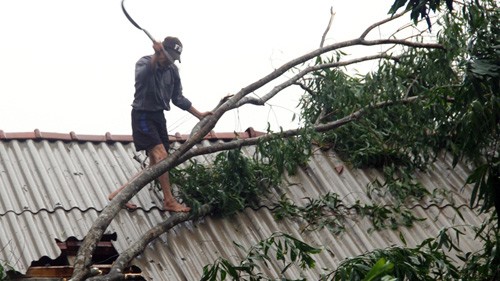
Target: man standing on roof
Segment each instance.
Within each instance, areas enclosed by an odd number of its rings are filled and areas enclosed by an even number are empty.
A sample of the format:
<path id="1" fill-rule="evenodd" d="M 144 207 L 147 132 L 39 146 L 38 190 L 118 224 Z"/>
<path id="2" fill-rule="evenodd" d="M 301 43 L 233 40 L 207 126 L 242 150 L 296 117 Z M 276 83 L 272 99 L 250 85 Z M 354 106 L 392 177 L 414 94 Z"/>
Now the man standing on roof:
<path id="1" fill-rule="evenodd" d="M 168 156 L 169 143 L 164 110 L 170 110 L 170 101 L 178 107 L 189 112 L 200 120 L 213 113 L 198 111 L 187 98 L 183 96 L 181 82 L 177 66 L 173 64 L 175 60 L 181 61 L 182 44 L 178 38 L 170 36 L 165 38 L 163 42 L 153 42 L 154 54 L 142 57 L 136 64 L 135 73 L 135 93 L 132 105 L 132 120 L 133 140 L 137 151 L 145 150 L 150 159 L 150 167 Z M 190 208 L 180 203 L 173 197 L 168 172 L 158 177 L 164 196 L 164 209 L 168 211 L 181 212 L 189 212 Z M 125 185 L 107 196 L 109 200 L 115 197 L 125 186 Z M 135 204 L 127 203 L 126 207 L 131 209 L 138 208 Z M 174 61 L 169 60 L 163 50 L 167 52 Z"/>

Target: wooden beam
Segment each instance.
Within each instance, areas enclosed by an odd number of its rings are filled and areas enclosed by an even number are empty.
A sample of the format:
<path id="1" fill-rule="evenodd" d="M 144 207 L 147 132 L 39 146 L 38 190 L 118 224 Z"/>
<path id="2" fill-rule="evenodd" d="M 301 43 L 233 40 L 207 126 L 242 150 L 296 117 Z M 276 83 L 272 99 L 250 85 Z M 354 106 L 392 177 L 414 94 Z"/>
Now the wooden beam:
<path id="1" fill-rule="evenodd" d="M 73 275 L 73 267 L 69 266 L 45 266 L 43 267 L 30 267 L 24 276 L 33 278 L 34 277 L 45 277 L 69 278 Z M 95 265 L 91 267 L 99 270 L 104 274 L 108 273 L 112 265 Z"/>

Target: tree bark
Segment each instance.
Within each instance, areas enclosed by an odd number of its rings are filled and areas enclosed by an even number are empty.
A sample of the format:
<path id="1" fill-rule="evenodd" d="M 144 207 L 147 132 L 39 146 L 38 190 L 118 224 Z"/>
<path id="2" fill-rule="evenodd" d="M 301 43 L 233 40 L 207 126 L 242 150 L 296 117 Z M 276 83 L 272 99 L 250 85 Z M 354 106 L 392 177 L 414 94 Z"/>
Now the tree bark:
<path id="1" fill-rule="evenodd" d="M 103 210 L 85 237 L 76 257 L 72 281 L 82 280 L 88 277 L 90 271 L 91 257 L 97 245 L 108 226 L 120 210 L 123 205 L 127 202 L 145 186 L 153 180 L 174 167 L 194 156 L 200 155 L 202 151 L 214 152 L 221 148 L 231 149 L 244 145 L 254 144 L 265 137 L 234 141 L 227 144 L 221 144 L 214 148 L 198 148 L 193 151 L 192 147 L 196 144 L 212 130 L 223 114 L 230 110 L 248 103 L 256 104 L 263 103 L 272 98 L 283 89 L 292 84 L 307 73 L 319 68 L 334 67 L 344 64 L 387 56 L 383 54 L 361 58 L 350 61 L 327 65 L 310 67 L 303 71 L 297 76 L 284 83 L 262 98 L 261 101 L 245 97 L 270 82 L 278 78 L 291 69 L 323 54 L 339 49 L 356 45 L 378 45 L 393 44 L 419 48 L 436 48 L 443 49 L 443 45 L 432 43 L 425 43 L 394 39 L 366 40 L 366 35 L 376 27 L 402 15 L 400 14 L 374 24 L 366 29 L 359 38 L 325 46 L 288 62 L 261 79 L 243 88 L 236 94 L 217 106 L 213 111 L 212 115 L 201 120 L 193 129 L 189 138 L 177 150 L 164 160 L 151 167 L 146 168 L 134 179 L 130 181 L 127 185 Z M 315 129 L 320 132 L 333 129 L 358 118 L 363 114 L 361 110 L 334 122 L 316 125 Z M 300 129 L 285 131 L 279 135 L 292 136 L 301 133 Z M 186 216 L 175 214 L 172 221 Z"/>
<path id="2" fill-rule="evenodd" d="M 133 258 L 142 253 L 147 245 L 162 234 L 178 224 L 186 221 L 199 218 L 208 215 L 214 209 L 208 205 L 203 205 L 197 214 L 176 213 L 147 232 L 137 241 L 130 247 L 119 255 L 109 273 L 103 276 L 96 276 L 89 279 L 95 281 L 102 281 L 121 280 L 124 276 L 123 271 L 126 266 L 131 262 Z M 184 154 L 179 160 L 179 162 L 184 162 L 191 158 L 196 156 L 209 154 L 221 151 L 224 151 L 257 144 L 259 142 L 268 140 L 276 136 L 276 134 L 269 134 L 258 137 L 236 140 L 211 146 L 204 147 L 192 150 Z M 365 113 L 368 108 L 380 108 L 402 103 L 409 103 L 417 101 L 418 97 L 413 97 L 395 102 L 390 101 L 386 102 L 382 102 L 366 108 L 361 109 L 341 119 L 320 125 L 315 125 L 314 130 L 320 132 L 329 131 L 349 123 L 359 118 Z M 280 137 L 292 137 L 300 134 L 300 130 L 289 130 L 279 133 Z"/>
<path id="3" fill-rule="evenodd" d="M 161 235 L 180 223 L 190 220 L 196 219 L 210 214 L 213 208 L 207 204 L 200 207 L 199 212 L 195 214 L 183 213 L 175 213 L 167 219 L 149 230 L 137 241 L 125 251 L 121 253 L 114 263 L 108 274 L 101 276 L 97 276 L 87 279 L 94 281 L 102 281 L 123 280 L 125 276 L 123 272 L 124 270 L 135 257 L 143 252 L 147 245 Z"/>

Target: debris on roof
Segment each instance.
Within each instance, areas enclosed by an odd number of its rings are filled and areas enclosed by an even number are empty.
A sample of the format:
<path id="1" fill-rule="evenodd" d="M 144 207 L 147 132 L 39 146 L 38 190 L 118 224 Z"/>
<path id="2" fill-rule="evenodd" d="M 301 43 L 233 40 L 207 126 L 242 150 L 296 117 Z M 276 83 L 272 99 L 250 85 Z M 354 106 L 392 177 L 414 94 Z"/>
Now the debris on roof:
<path id="1" fill-rule="evenodd" d="M 130 136 L 106 134 L 102 136 L 52 133 L 36 131 L 28 133 L 6 133 L 0 130 L 0 218 L 0 260 L 20 274 L 29 273 L 34 261 L 39 261 L 44 257 L 54 261 L 62 254 L 61 241 L 72 239 L 82 240 L 99 214 L 108 203 L 107 195 L 141 170 L 141 164 L 133 158 L 137 155 Z M 417 175 L 429 191 L 445 185 L 453 197 L 454 206 L 447 201 L 418 204 L 413 207 L 415 214 L 424 219 L 410 228 L 388 229 L 373 231 L 371 222 L 365 218 L 351 221 L 342 234 L 335 234 L 324 228 L 316 231 L 302 231 L 304 226 L 299 220 L 285 219 L 277 222 L 270 207 L 253 210 L 249 208 L 229 219 L 207 217 L 200 221 L 182 223 L 150 244 L 142 254 L 131 262 L 145 280 L 199 280 L 203 266 L 212 263 L 219 257 L 233 259 L 242 254 L 233 242 L 248 247 L 276 232 L 288 233 L 311 245 L 328 249 L 319 254 L 316 269 L 310 272 L 291 270 L 291 277 L 315 280 L 323 268 L 333 269 L 345 259 L 374 249 L 403 244 L 400 237 L 404 237 L 410 246 L 436 235 L 442 228 L 454 225 L 480 225 L 485 218 L 467 207 L 470 190 L 463 187 L 470 168 L 460 163 L 452 169 L 451 160 L 445 156 L 434 163 L 430 171 Z M 306 166 L 293 175 L 286 175 L 284 188 L 289 199 L 302 205 L 306 198 L 314 198 L 321 194 L 336 193 L 347 202 L 367 202 L 366 187 L 371 180 L 381 176 L 380 171 L 353 169 L 339 160 L 333 152 L 317 149 Z M 124 251 L 148 229 L 169 217 L 169 213 L 161 211 L 162 195 L 149 184 L 132 199 L 140 208 L 135 211 L 120 211 L 106 231 L 106 235 L 116 235 L 116 240 L 108 240 L 118 253 Z M 219 141 L 226 141 L 236 138 L 251 138 L 265 134 L 249 129 L 243 133 L 209 133 L 200 146 L 209 146 Z M 480 245 L 469 235 L 469 239 L 462 239 L 460 245 L 465 250 L 475 251 Z M 188 136 L 176 134 L 169 139 L 175 144 L 185 141 Z M 200 161 L 211 162 L 211 157 L 199 156 Z M 455 205 L 461 210 L 461 215 L 456 214 Z M 242 149 L 250 156 L 250 150 Z"/>

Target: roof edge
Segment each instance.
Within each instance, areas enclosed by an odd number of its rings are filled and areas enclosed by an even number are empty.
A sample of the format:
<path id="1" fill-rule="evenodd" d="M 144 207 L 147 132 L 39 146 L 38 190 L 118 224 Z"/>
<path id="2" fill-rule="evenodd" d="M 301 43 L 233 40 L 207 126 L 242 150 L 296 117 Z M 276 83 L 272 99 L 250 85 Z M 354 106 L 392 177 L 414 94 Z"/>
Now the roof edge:
<path id="1" fill-rule="evenodd" d="M 133 142 L 132 135 L 114 135 L 107 131 L 104 135 L 94 135 L 78 134 L 73 131 L 68 133 L 43 132 L 36 128 L 33 132 L 9 132 L 7 133 L 0 129 L 0 141 L 19 140 L 34 140 L 38 141 L 43 140 L 56 141 L 61 140 L 59 141 L 98 142 Z M 206 140 L 224 140 L 243 139 L 261 136 L 267 134 L 263 132 L 255 131 L 251 126 L 243 132 L 225 132 L 217 133 L 212 131 L 203 138 Z M 185 141 L 189 138 L 189 134 L 185 134 L 175 133 L 175 135 L 169 135 L 169 142 L 181 142 Z"/>

